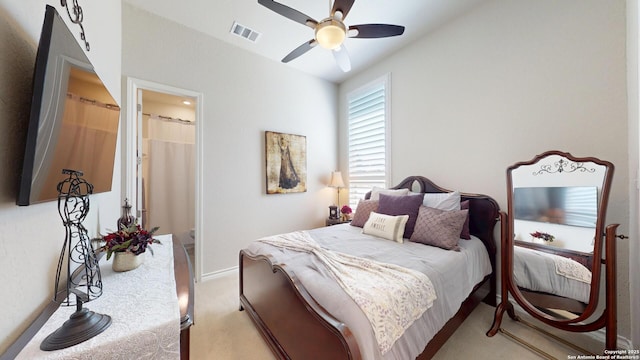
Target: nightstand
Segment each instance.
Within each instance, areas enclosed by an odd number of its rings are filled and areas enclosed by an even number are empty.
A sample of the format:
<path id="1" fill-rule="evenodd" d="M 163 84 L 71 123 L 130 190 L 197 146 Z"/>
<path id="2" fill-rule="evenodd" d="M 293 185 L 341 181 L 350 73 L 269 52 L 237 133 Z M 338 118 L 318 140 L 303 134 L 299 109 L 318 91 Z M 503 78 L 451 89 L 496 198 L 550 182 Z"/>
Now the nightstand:
<path id="1" fill-rule="evenodd" d="M 326 226 L 330 226 L 334 225 L 348 223 L 352 221 L 350 220 L 343 220 L 339 218 L 334 219 L 330 218 L 326 218 L 326 223 L 325 221 Z"/>

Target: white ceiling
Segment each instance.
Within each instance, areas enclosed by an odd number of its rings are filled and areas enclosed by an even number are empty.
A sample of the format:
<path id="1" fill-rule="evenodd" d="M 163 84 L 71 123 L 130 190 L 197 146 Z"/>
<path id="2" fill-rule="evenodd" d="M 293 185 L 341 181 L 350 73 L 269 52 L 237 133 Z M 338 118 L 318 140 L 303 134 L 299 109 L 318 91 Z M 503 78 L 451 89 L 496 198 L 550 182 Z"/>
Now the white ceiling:
<path id="1" fill-rule="evenodd" d="M 180 2 L 169 0 L 122 0 L 127 3 L 239 47 L 279 62 L 284 56 L 297 47 L 313 38 L 313 30 L 273 12 L 261 5 L 255 0 L 191 0 Z M 330 51 L 317 46 L 305 54 L 285 65 L 333 82 L 339 83 L 390 53 L 423 36 L 442 24 L 463 13 L 484 0 L 356 0 L 345 21 L 347 26 L 351 25 L 371 23 L 382 23 L 406 26 L 405 32 L 402 36 L 379 39 L 346 39 L 345 44 L 351 59 L 352 71 L 344 74 L 337 66 Z M 280 0 L 279 2 L 303 13 L 319 21 L 328 16 L 330 8 L 330 0 Z M 235 21 L 262 34 L 257 43 L 253 43 L 230 33 L 231 26 Z"/>

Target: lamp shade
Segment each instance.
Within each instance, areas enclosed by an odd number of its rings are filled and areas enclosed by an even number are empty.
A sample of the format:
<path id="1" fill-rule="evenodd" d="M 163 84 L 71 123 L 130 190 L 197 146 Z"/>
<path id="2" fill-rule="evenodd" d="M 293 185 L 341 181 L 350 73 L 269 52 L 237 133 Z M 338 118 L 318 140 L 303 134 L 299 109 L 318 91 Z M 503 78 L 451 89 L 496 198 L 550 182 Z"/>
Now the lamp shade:
<path id="1" fill-rule="evenodd" d="M 345 185 L 340 171 L 333 171 L 331 174 L 331 178 L 330 180 L 329 187 L 340 188 L 346 187 L 345 186 Z"/>

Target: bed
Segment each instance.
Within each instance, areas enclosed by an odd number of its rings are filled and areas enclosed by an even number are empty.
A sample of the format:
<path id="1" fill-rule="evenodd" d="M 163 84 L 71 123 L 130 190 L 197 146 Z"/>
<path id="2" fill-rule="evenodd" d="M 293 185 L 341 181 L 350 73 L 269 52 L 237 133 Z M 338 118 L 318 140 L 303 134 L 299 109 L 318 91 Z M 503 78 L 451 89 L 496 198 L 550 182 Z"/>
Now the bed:
<path id="1" fill-rule="evenodd" d="M 460 201 L 468 201 L 468 225 L 471 239 L 458 242 L 461 251 L 452 251 L 406 241 L 401 244 L 364 234 L 360 228 L 345 224 L 305 231 L 304 234 L 324 248 L 424 271 L 433 283 L 437 297 L 433 304 L 408 327 L 404 334 L 383 350 L 366 318 L 340 286 L 330 281 L 322 264 L 310 259 L 308 254 L 275 247 L 262 241 L 254 242 L 239 254 L 240 276 L 240 309 L 246 311 L 276 356 L 281 359 L 384 359 L 431 358 L 479 302 L 483 301 L 495 307 L 496 282 L 494 272 L 496 247 L 493 235 L 499 209 L 494 199 L 484 195 L 460 193 Z M 412 176 L 390 189 L 409 189 L 413 192 L 433 194 L 451 192 L 420 176 Z"/>
<path id="2" fill-rule="evenodd" d="M 591 271 L 582 264 L 570 258 L 546 252 L 540 249 L 530 248 L 520 246 L 514 246 L 514 257 L 513 272 L 514 280 L 521 292 L 530 303 L 543 311 L 550 309 L 566 310 L 575 314 L 581 314 L 584 310 L 589 301 L 592 280 Z"/>

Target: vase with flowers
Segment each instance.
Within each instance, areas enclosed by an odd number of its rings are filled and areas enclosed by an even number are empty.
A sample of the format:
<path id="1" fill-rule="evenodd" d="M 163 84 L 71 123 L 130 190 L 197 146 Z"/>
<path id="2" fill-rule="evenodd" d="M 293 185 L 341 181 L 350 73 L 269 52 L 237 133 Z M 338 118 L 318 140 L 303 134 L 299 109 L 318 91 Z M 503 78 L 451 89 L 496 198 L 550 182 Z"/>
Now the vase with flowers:
<path id="1" fill-rule="evenodd" d="M 345 205 L 341 207 L 341 220 L 344 221 L 349 221 L 351 217 L 352 211 L 352 209 L 347 205 Z"/>
<path id="2" fill-rule="evenodd" d="M 153 238 L 153 235 L 160 227 L 155 227 L 150 230 L 145 230 L 136 222 L 121 226 L 120 230 L 103 236 L 97 240 L 104 240 L 104 244 L 98 250 L 105 251 L 108 260 L 115 254 L 112 266 L 113 270 L 119 272 L 132 270 L 141 265 L 144 259 L 144 254 L 148 249 L 153 256 L 152 244 L 162 244 L 159 240 Z"/>
<path id="3" fill-rule="evenodd" d="M 535 243 L 537 239 L 538 240 L 542 240 L 543 244 L 545 242 L 553 242 L 556 238 L 551 234 L 538 231 L 534 231 L 536 232 L 530 233 L 530 234 L 534 240 Z"/>

